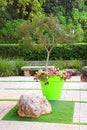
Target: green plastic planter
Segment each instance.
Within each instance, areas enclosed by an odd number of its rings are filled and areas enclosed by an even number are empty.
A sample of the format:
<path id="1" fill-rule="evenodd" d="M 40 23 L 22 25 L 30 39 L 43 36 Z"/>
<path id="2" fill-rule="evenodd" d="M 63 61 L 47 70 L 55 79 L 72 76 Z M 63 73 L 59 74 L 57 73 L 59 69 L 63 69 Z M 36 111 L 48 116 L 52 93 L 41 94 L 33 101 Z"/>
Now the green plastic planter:
<path id="1" fill-rule="evenodd" d="M 48 78 L 48 84 L 44 84 L 46 83 L 44 81 L 40 81 L 41 86 L 42 88 L 42 92 L 44 96 L 47 96 L 45 97 L 49 100 L 55 100 L 59 99 L 61 95 L 64 82 L 64 80 L 57 76 L 52 77 Z"/>

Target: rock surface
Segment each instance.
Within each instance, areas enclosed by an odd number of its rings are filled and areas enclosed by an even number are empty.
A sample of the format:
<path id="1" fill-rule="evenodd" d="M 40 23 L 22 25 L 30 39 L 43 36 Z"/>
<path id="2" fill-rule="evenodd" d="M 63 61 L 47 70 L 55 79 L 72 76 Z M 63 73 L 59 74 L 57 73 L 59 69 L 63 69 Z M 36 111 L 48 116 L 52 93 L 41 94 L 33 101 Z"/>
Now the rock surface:
<path id="1" fill-rule="evenodd" d="M 32 95 L 22 95 L 19 100 L 18 103 L 18 115 L 22 117 L 28 117 L 37 118 L 41 116 L 43 114 L 48 114 L 52 112 L 52 109 L 50 104 L 47 99 L 43 96 L 35 95 L 36 94 Z"/>
<path id="2" fill-rule="evenodd" d="M 85 66 L 82 68 L 81 75 L 81 81 L 83 82 L 87 82 L 87 66 Z"/>

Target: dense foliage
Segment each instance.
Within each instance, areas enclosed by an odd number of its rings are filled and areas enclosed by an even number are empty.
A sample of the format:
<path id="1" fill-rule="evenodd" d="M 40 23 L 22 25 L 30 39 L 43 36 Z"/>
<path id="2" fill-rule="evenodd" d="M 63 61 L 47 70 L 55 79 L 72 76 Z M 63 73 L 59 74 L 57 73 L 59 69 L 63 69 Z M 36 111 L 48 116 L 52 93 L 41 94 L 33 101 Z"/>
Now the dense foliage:
<path id="1" fill-rule="evenodd" d="M 13 59 L 18 58 L 23 58 L 25 60 L 29 60 L 27 61 L 31 60 L 32 61 L 41 60 L 41 61 L 46 59 L 46 51 L 47 50 L 43 49 L 40 51 L 39 51 L 35 49 L 28 49 L 28 45 L 26 48 L 23 48 L 23 46 L 17 45 L 13 44 L 15 45 L 2 45 L 4 44 L 0 45 L 0 56 L 3 58 L 9 58 Z M 59 59 L 66 60 L 70 60 L 74 59 L 85 60 L 87 59 L 87 44 L 76 44 L 72 45 L 74 44 L 68 45 L 69 44 L 65 44 L 63 45 L 59 45 L 55 47 L 52 51 L 50 56 L 50 60 L 61 60 Z"/>
<path id="2" fill-rule="evenodd" d="M 45 16 L 51 14 L 52 14 L 57 17 L 60 22 L 61 23 L 65 26 L 69 26 L 69 28 L 73 29 L 73 27 L 74 25 L 76 29 L 82 33 L 81 36 L 81 41 L 83 42 L 87 42 L 87 0 L 32 0 L 34 1 L 30 0 L 0 0 L 0 44 L 5 43 L 18 43 L 19 38 L 16 36 L 15 32 L 15 28 L 21 24 L 21 20 L 18 19 L 21 19 L 26 20 L 30 19 L 32 21 L 33 18 L 37 16 L 39 18 L 38 16 Z"/>
<path id="3" fill-rule="evenodd" d="M 0 44 L 7 44 L 12 43 L 10 44 L 14 43 L 17 43 L 19 39 L 19 38 L 16 32 L 16 28 L 21 24 L 24 24 L 26 21 L 22 19 L 17 19 L 19 20 L 15 20 L 7 21 L 5 25 L 6 26 L 2 26 L 4 27 L 0 29 Z"/>
<path id="4" fill-rule="evenodd" d="M 0 76 L 8 76 L 19 75 L 23 75 L 23 72 L 21 71 L 21 67 L 24 66 L 28 65 L 28 63 L 21 59 L 16 59 L 13 61 L 12 61 L 9 59 L 4 59 L 0 58 Z"/>
<path id="5" fill-rule="evenodd" d="M 65 27 L 68 23 L 71 27 L 71 25 L 74 25 L 80 29 L 83 29 L 84 33 L 84 37 L 83 40 L 84 42 L 87 41 L 87 0 L 46 0 L 45 4 L 43 6 L 46 13 L 47 14 L 51 14 L 51 13 L 57 16 L 61 23 L 65 25 Z"/>

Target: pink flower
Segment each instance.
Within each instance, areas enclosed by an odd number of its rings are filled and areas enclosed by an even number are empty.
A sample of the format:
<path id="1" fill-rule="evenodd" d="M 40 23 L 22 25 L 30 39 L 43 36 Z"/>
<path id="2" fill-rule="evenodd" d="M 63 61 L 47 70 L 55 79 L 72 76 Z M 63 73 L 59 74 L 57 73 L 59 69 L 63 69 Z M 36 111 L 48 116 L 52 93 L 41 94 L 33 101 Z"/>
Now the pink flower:
<path id="1" fill-rule="evenodd" d="M 64 77 L 64 81 L 66 81 L 66 79 L 68 78 Z"/>
<path id="2" fill-rule="evenodd" d="M 45 82 L 45 84 L 48 84 L 48 79 L 49 77 L 58 76 L 65 80 L 68 79 L 70 79 L 72 74 L 72 72 L 67 70 L 63 71 L 65 70 L 61 71 L 58 69 L 56 69 L 48 68 L 48 71 L 47 72 L 42 70 L 40 70 L 37 72 L 35 77 L 34 80 L 41 80 Z"/>

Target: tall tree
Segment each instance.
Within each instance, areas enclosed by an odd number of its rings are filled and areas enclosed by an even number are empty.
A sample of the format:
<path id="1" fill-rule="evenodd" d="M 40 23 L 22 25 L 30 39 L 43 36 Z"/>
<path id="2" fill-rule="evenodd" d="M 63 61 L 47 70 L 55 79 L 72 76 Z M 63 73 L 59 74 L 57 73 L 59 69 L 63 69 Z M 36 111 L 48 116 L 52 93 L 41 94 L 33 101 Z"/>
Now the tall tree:
<path id="1" fill-rule="evenodd" d="M 0 1 L 0 5 L 2 5 L 4 9 L 5 6 L 8 10 L 8 11 L 11 15 L 13 19 L 20 18 L 28 19 L 28 18 L 30 14 L 32 18 L 34 14 L 35 15 L 40 15 L 43 11 L 41 7 L 42 5 L 45 1 L 46 0 L 3 0 L 5 1 L 1 0 Z"/>

